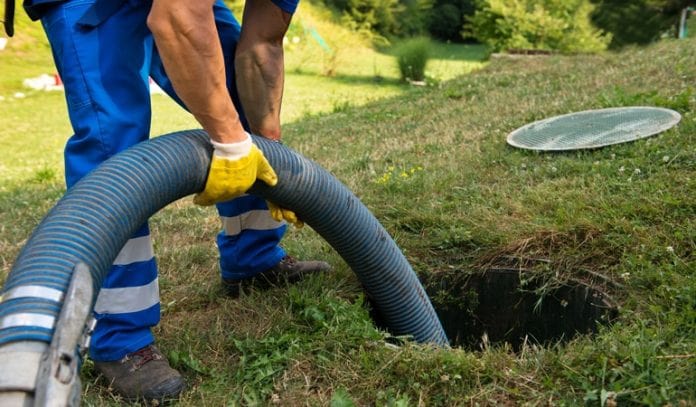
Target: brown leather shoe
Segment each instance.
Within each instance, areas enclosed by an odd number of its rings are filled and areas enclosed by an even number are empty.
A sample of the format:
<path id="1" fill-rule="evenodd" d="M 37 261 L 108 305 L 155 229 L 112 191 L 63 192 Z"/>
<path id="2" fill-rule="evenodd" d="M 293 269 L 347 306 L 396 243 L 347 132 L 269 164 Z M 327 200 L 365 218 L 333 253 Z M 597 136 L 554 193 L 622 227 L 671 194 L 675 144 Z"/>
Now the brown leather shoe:
<path id="1" fill-rule="evenodd" d="M 322 261 L 299 261 L 290 256 L 285 256 L 278 264 L 273 267 L 250 278 L 238 280 L 232 279 L 223 279 L 223 285 L 226 295 L 233 298 L 238 298 L 244 288 L 250 288 L 265 289 L 276 286 L 283 283 L 294 283 L 302 279 L 309 274 L 324 272 L 331 270 L 331 266 L 327 263 Z"/>
<path id="2" fill-rule="evenodd" d="M 137 351 L 129 354 L 120 360 L 108 362 L 95 362 L 95 367 L 113 387 L 116 393 L 128 400 L 155 400 L 162 401 L 175 398 L 185 389 L 185 383 L 180 373 L 170 366 L 165 356 L 153 345 L 149 345 Z"/>

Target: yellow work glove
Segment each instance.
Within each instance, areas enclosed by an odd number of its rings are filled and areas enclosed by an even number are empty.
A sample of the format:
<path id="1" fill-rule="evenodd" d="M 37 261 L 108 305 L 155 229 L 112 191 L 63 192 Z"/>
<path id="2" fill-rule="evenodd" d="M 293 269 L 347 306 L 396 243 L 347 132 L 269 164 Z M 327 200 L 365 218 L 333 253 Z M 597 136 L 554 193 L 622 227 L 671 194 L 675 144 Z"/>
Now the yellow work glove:
<path id="1" fill-rule="evenodd" d="M 271 186 L 277 185 L 277 175 L 264 156 L 261 150 L 252 143 L 250 135 L 247 139 L 241 142 L 225 144 L 210 140 L 214 147 L 214 151 L 205 188 L 202 192 L 195 195 L 193 203 L 205 206 L 228 200 L 243 194 L 259 179 Z"/>
<path id="2" fill-rule="evenodd" d="M 267 202 L 272 218 L 279 222 L 283 220 L 294 225 L 298 229 L 304 227 L 304 222 L 299 219 L 294 212 L 287 209 L 279 206 L 271 202 L 267 201 Z"/>

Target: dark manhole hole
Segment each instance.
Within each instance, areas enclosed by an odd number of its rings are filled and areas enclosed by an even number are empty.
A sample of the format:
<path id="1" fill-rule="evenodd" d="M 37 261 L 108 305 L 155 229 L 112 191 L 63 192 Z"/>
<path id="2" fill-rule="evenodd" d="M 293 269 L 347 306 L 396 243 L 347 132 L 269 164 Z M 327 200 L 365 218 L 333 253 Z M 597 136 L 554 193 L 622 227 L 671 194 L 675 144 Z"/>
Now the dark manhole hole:
<path id="1" fill-rule="evenodd" d="M 523 282 L 524 272 L 519 270 L 503 269 L 493 269 L 483 273 L 457 278 L 455 274 L 431 277 L 423 282 L 452 346 L 468 348 L 480 348 L 486 337 L 489 344 L 509 343 L 515 350 L 519 350 L 523 343 L 548 344 L 568 340 L 580 334 L 596 333 L 599 325 L 609 323 L 618 315 L 618 311 L 606 294 L 585 284 L 576 283 L 538 290 L 541 286 L 540 281 L 532 280 Z M 534 292 L 545 291 L 542 296 Z"/>

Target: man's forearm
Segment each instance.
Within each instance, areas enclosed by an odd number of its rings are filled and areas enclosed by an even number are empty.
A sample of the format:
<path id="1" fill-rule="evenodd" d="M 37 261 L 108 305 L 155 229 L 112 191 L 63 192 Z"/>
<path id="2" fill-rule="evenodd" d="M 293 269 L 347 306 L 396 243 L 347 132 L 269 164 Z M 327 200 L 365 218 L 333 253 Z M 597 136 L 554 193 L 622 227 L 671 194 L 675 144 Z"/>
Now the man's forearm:
<path id="1" fill-rule="evenodd" d="M 282 41 L 290 23 L 292 15 L 282 10 L 270 0 L 246 0 L 241 35 L 236 51 L 235 60 L 236 83 L 243 108 L 252 132 L 276 140 L 281 137 L 280 113 L 284 82 L 284 62 Z"/>
<path id="2" fill-rule="evenodd" d="M 221 47 L 214 20 L 212 0 L 197 0 L 193 3 L 186 0 L 154 0 L 148 23 L 152 32 L 166 71 L 172 82 L 177 94 L 213 140 L 223 143 L 239 142 L 247 137 L 242 127 L 226 86 L 225 67 Z"/>
<path id="3" fill-rule="evenodd" d="M 280 113 L 284 83 L 284 65 L 282 44 L 271 44 L 266 43 L 255 45 L 245 50 L 241 50 L 237 54 L 235 60 L 238 90 L 245 114 L 252 132 L 276 140 L 281 137 L 280 122 Z"/>

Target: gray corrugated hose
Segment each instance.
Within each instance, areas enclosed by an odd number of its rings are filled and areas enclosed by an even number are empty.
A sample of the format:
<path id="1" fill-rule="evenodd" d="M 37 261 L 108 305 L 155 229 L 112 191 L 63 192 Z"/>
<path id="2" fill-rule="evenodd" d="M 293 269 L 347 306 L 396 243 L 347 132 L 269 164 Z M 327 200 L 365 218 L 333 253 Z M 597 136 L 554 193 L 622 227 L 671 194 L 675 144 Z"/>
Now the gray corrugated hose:
<path id="1" fill-rule="evenodd" d="M 19 341 L 36 341 L 50 343 L 53 331 L 53 324 L 61 309 L 60 294 L 66 291 L 73 269 L 78 262 L 84 262 L 91 270 L 96 294 L 115 257 L 134 231 L 156 212 L 175 200 L 202 190 L 210 162 L 211 148 L 206 134 L 201 130 L 191 130 L 158 137 L 139 144 L 105 162 L 68 191 L 37 227 L 17 258 L 4 286 L 3 294 L 24 293 L 7 297 L 0 303 L 0 357 L 3 346 Z M 279 183 L 273 188 L 257 182 L 251 192 L 292 210 L 318 233 L 338 252 L 357 275 L 388 329 L 395 335 L 408 335 L 418 342 L 447 346 L 448 342 L 439 320 L 418 278 L 393 240 L 376 219 L 350 191 L 320 166 L 281 144 L 255 136 L 254 140 L 278 174 Z"/>

